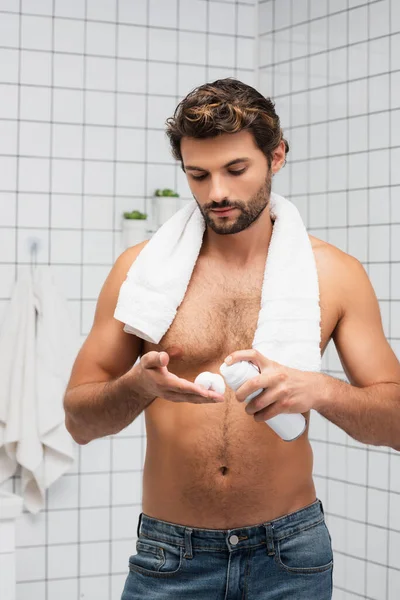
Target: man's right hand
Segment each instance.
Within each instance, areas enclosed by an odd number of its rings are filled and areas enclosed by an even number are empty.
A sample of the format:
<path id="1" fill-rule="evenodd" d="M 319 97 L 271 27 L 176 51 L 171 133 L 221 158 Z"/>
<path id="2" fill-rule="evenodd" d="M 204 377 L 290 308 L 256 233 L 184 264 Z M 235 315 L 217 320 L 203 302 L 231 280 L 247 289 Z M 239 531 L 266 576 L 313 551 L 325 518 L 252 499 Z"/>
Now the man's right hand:
<path id="1" fill-rule="evenodd" d="M 196 404 L 207 403 L 216 403 L 224 401 L 224 396 L 212 390 L 208 390 L 185 379 L 179 377 L 168 371 L 167 366 L 169 362 L 169 356 L 167 352 L 150 351 L 142 356 L 140 362 L 133 369 L 137 369 L 136 378 L 137 385 L 143 390 L 145 396 L 153 398 L 159 397 L 174 402 L 188 402 Z"/>

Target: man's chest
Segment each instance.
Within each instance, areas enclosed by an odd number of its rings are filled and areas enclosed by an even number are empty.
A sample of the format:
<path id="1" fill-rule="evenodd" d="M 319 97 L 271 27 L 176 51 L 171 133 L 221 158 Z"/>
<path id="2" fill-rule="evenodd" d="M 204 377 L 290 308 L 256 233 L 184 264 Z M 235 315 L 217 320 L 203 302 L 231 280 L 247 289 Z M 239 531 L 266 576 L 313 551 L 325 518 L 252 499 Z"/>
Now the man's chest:
<path id="1" fill-rule="evenodd" d="M 261 297 L 261 293 L 256 290 L 250 290 L 246 293 L 233 294 L 216 286 L 198 289 L 194 284 L 187 292 L 186 296 L 179 308 L 175 319 L 170 328 L 161 340 L 160 343 L 167 352 L 172 349 L 177 348 L 181 356 L 176 356 L 188 366 L 191 362 L 194 366 L 223 358 L 231 352 L 238 349 L 251 348 L 254 335 L 256 329 Z"/>
<path id="2" fill-rule="evenodd" d="M 201 262 L 195 268 L 184 298 L 170 327 L 158 345 L 146 344 L 145 351 L 156 350 L 164 350 L 170 354 L 171 362 L 178 364 L 182 367 L 198 369 L 201 365 L 220 360 L 235 350 L 251 348 L 258 321 L 265 262 L 243 271 L 228 269 L 222 273 L 215 269 L 207 268 L 207 263 Z M 334 291 L 330 289 L 329 278 L 320 276 L 321 338 L 321 348 L 323 352 L 326 347 L 337 322 L 337 307 L 335 306 Z"/>

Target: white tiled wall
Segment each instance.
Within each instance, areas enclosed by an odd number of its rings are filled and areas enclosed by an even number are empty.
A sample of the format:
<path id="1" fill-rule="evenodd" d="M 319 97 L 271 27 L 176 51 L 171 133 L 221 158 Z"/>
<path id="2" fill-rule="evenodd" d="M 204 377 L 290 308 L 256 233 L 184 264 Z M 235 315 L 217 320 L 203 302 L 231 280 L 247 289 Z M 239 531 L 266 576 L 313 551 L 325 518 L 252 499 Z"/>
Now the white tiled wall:
<path id="1" fill-rule="evenodd" d="M 169 152 L 164 133 L 164 120 L 171 115 L 178 101 L 195 86 L 221 77 L 234 76 L 254 86 L 255 1 L 169 0 L 0 0 L 0 320 L 9 299 L 19 264 L 30 263 L 29 241 L 33 236 L 40 241 L 38 262 L 52 264 L 61 290 L 65 293 L 83 340 L 90 329 L 99 289 L 121 249 L 121 218 L 123 210 L 150 210 L 150 197 L 157 187 L 175 188 L 181 195 L 176 206 L 192 198 L 186 180 Z M 115 600 L 120 597 L 130 554 L 135 552 L 136 525 L 141 506 L 141 475 L 145 444 L 142 416 L 119 435 L 95 441 L 77 449 L 77 461 L 72 470 L 49 489 L 45 511 L 34 517 L 25 512 L 17 522 L 17 600 L 75 600 Z M 18 493 L 20 481 L 18 476 L 2 487 Z"/>
<path id="2" fill-rule="evenodd" d="M 178 205 L 191 198 L 185 179 L 168 152 L 163 130 L 165 118 L 171 115 L 179 99 L 196 85 L 221 77 L 234 75 L 273 97 L 291 148 L 287 166 L 275 180 L 275 189 L 291 198 L 300 209 L 310 232 L 357 256 L 367 268 L 380 302 L 386 336 L 400 356 L 400 216 L 398 162 L 400 155 L 400 2 L 391 0 L 259 0 L 257 8 L 253 1 L 175 0 L 0 0 L 0 319 L 8 301 L 18 266 L 30 261 L 28 241 L 32 236 L 40 239 L 39 262 L 51 263 L 84 338 L 90 328 L 99 289 L 121 248 L 121 215 L 124 210 L 149 210 L 149 198 L 156 187 L 174 187 L 181 195 Z M 49 490 L 45 511 L 34 517 L 25 512 L 17 523 L 17 600 L 85 598 L 89 600 L 115 600 L 121 592 L 141 502 L 141 475 L 145 443 L 142 417 L 120 434 L 77 448 L 77 462 L 72 470 Z M 363 598 L 393 600 L 400 597 L 400 456 L 393 451 L 359 444 L 314 412 L 311 433 L 315 457 L 314 473 L 319 497 L 323 500 L 335 550 L 335 600 Z M 332 344 L 325 355 L 325 369 L 334 376 L 346 378 Z M 258 77 L 254 76 L 255 11 L 258 7 Z M 3 488 L 19 492 L 18 476 Z"/>
<path id="3" fill-rule="evenodd" d="M 287 166 L 275 180 L 275 188 L 296 203 L 310 232 L 357 257 L 366 267 L 379 300 L 385 333 L 395 352 L 400 358 L 400 179 L 398 165 L 400 154 L 400 2 L 395 0 L 268 0 L 259 0 L 259 90 L 273 97 L 286 135 L 291 145 Z M 334 600 L 366 599 L 397 600 L 400 596 L 400 454 L 385 447 L 366 446 L 359 443 L 313 411 L 311 433 L 315 462 L 314 471 L 318 494 L 324 503 L 333 540 L 335 560 L 334 579 Z M 325 355 L 324 369 L 334 377 L 346 378 L 332 342 Z"/>
<path id="4" fill-rule="evenodd" d="M 7 600 L 15 600 L 15 579 L 16 565 L 15 546 L 15 519 L 8 519 L 6 520 L 0 520 L 0 594 L 2 599 Z"/>

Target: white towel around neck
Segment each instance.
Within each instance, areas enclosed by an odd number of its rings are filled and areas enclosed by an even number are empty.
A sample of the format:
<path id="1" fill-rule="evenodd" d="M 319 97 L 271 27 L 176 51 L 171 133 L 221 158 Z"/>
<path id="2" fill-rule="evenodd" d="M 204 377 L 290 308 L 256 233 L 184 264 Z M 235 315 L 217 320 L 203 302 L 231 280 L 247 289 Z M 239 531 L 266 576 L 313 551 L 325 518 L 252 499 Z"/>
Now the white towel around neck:
<path id="1" fill-rule="evenodd" d="M 318 275 L 310 239 L 299 212 L 293 203 L 272 192 L 270 203 L 270 213 L 274 223 L 266 261 L 258 322 L 252 346 L 270 359 L 290 367 L 310 371 L 321 371 L 320 341 L 321 337 Z M 127 277 L 121 287 L 114 317 L 125 324 L 124 330 L 152 343 L 157 344 L 173 322 L 186 291 L 202 245 L 206 222 L 194 200 L 172 216 L 153 236 L 137 257 L 128 272 Z"/>

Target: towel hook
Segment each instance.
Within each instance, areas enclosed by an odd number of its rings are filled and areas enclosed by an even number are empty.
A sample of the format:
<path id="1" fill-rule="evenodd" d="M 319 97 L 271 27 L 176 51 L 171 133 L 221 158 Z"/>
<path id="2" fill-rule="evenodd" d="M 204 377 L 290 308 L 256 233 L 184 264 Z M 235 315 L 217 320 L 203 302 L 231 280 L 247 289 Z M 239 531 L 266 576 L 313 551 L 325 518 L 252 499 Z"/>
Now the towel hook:
<path id="1" fill-rule="evenodd" d="M 40 246 L 40 240 L 37 238 L 29 238 L 28 240 L 30 256 L 30 262 L 32 273 L 34 268 L 36 268 L 37 264 L 37 256 L 38 250 Z"/>

